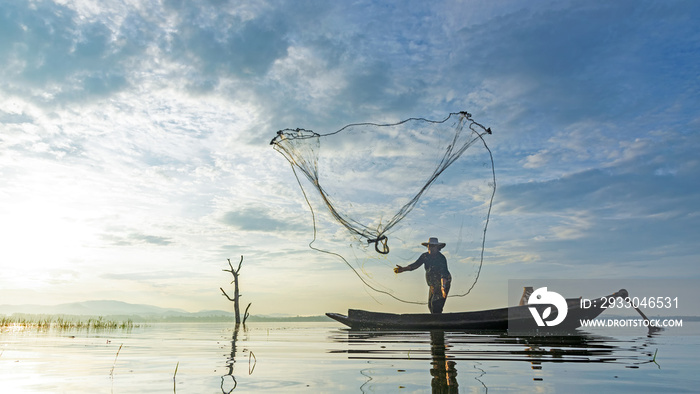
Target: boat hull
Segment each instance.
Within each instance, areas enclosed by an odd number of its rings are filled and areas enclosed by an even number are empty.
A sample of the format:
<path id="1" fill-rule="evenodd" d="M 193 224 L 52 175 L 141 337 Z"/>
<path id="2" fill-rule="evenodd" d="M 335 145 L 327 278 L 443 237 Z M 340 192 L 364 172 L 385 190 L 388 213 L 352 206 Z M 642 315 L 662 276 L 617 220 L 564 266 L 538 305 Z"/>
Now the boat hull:
<path id="1" fill-rule="evenodd" d="M 605 303 L 598 302 L 596 307 L 582 308 L 580 304 L 580 298 L 567 298 L 568 311 L 565 320 L 555 327 L 538 327 L 529 309 L 531 307 L 537 308 L 541 315 L 547 305 L 526 305 L 478 311 L 436 314 L 398 314 L 349 309 L 347 315 L 335 313 L 326 313 L 327 316 L 353 329 L 423 330 L 439 329 L 444 330 L 504 331 L 517 326 L 519 330 L 552 331 L 572 330 L 578 328 L 581 320 L 594 319 L 606 309 L 599 307 Z M 627 291 L 623 289 L 613 294 L 600 298 L 619 297 L 627 297 Z"/>

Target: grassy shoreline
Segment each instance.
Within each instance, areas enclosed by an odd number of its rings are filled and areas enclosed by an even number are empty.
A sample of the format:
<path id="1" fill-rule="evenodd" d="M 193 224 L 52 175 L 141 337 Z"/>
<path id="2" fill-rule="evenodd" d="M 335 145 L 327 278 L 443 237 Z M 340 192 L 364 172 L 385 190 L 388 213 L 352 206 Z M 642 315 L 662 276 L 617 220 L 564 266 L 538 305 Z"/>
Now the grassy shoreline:
<path id="1" fill-rule="evenodd" d="M 107 319 L 101 316 L 94 317 L 82 316 L 60 315 L 43 315 L 13 314 L 12 316 L 0 316 L 0 328 L 9 328 L 16 327 L 41 329 L 80 330 L 114 330 L 112 329 L 127 330 L 141 326 L 130 319 L 120 320 Z"/>

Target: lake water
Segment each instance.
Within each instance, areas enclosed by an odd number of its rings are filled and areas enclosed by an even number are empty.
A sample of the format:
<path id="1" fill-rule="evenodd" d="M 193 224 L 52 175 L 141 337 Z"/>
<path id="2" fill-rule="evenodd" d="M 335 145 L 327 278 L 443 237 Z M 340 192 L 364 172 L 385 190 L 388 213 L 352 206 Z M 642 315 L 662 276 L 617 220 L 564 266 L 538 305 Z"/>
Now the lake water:
<path id="1" fill-rule="evenodd" d="M 700 381 L 699 367 L 700 335 L 669 335 L 663 332 L 649 337 L 644 329 L 609 331 L 594 329 L 579 332 L 580 336 L 549 338 L 516 338 L 498 334 L 471 334 L 456 332 L 396 332 L 350 331 L 333 322 L 323 323 L 249 323 L 245 330 L 234 331 L 231 323 L 179 323 L 153 324 L 128 331 L 71 331 L 24 329 L 10 329 L 0 332 L 0 393 L 140 393 L 317 392 L 406 393 L 446 392 L 472 393 L 517 392 L 553 393 L 558 392 L 698 392 Z M 700 322 L 685 322 L 684 329 L 700 334 Z"/>

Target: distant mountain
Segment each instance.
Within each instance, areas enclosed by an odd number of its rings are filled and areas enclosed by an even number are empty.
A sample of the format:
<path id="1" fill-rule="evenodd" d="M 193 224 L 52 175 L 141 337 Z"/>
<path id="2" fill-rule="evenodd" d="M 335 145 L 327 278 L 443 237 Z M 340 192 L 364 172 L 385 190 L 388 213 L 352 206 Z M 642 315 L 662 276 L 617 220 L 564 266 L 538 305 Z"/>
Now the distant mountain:
<path id="1" fill-rule="evenodd" d="M 124 302 L 111 300 L 97 300 L 95 301 L 88 301 L 62 304 L 49 306 L 45 305 L 0 305 L 0 314 L 10 315 L 14 313 L 35 314 L 55 314 L 96 316 L 119 315 L 158 316 L 187 315 L 192 315 L 183 309 L 167 308 L 163 308 L 155 306 L 142 304 L 132 304 Z M 229 313 L 224 311 L 206 311 L 204 315 L 225 315 Z"/>
<path id="2" fill-rule="evenodd" d="M 87 316 L 116 316 L 120 319 L 129 317 L 139 321 L 231 321 L 235 318 L 235 313 L 221 310 L 206 310 L 192 313 L 181 309 L 173 308 L 165 308 L 143 304 L 132 304 L 124 302 L 111 300 L 97 300 L 62 304 L 49 306 L 45 305 L 0 305 L 0 315 L 24 314 L 37 315 L 64 315 Z M 328 321 L 326 316 L 296 316 L 277 314 L 271 315 L 251 315 L 249 321 Z"/>

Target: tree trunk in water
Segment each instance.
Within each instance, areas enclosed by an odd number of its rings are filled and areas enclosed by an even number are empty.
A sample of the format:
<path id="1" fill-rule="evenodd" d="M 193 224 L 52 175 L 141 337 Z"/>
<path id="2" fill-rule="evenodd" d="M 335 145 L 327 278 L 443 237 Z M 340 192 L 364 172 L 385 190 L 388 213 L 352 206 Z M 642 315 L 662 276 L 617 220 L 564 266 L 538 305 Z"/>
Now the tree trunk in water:
<path id="1" fill-rule="evenodd" d="M 234 305 L 235 321 L 236 325 L 240 325 L 240 316 L 239 301 L 240 293 L 239 295 L 238 278 L 238 271 L 234 271 L 236 272 L 232 272 L 234 277 Z M 240 264 L 239 266 L 239 271 L 240 269 Z"/>
<path id="2" fill-rule="evenodd" d="M 232 299 L 221 287 L 220 289 L 224 295 L 228 299 L 234 303 L 234 308 L 235 320 L 236 326 L 240 325 L 241 321 L 240 316 L 239 299 L 240 297 L 238 281 L 239 271 L 240 271 L 243 259 L 242 255 L 237 269 L 234 269 L 229 258 L 228 263 L 231 269 L 229 270 L 224 270 L 222 271 L 230 272 L 233 276 L 233 281 L 230 283 L 234 284 L 234 294 Z M 245 311 L 245 315 L 243 321 L 244 325 L 246 319 L 248 316 L 248 308 L 250 307 L 250 303 Z"/>

